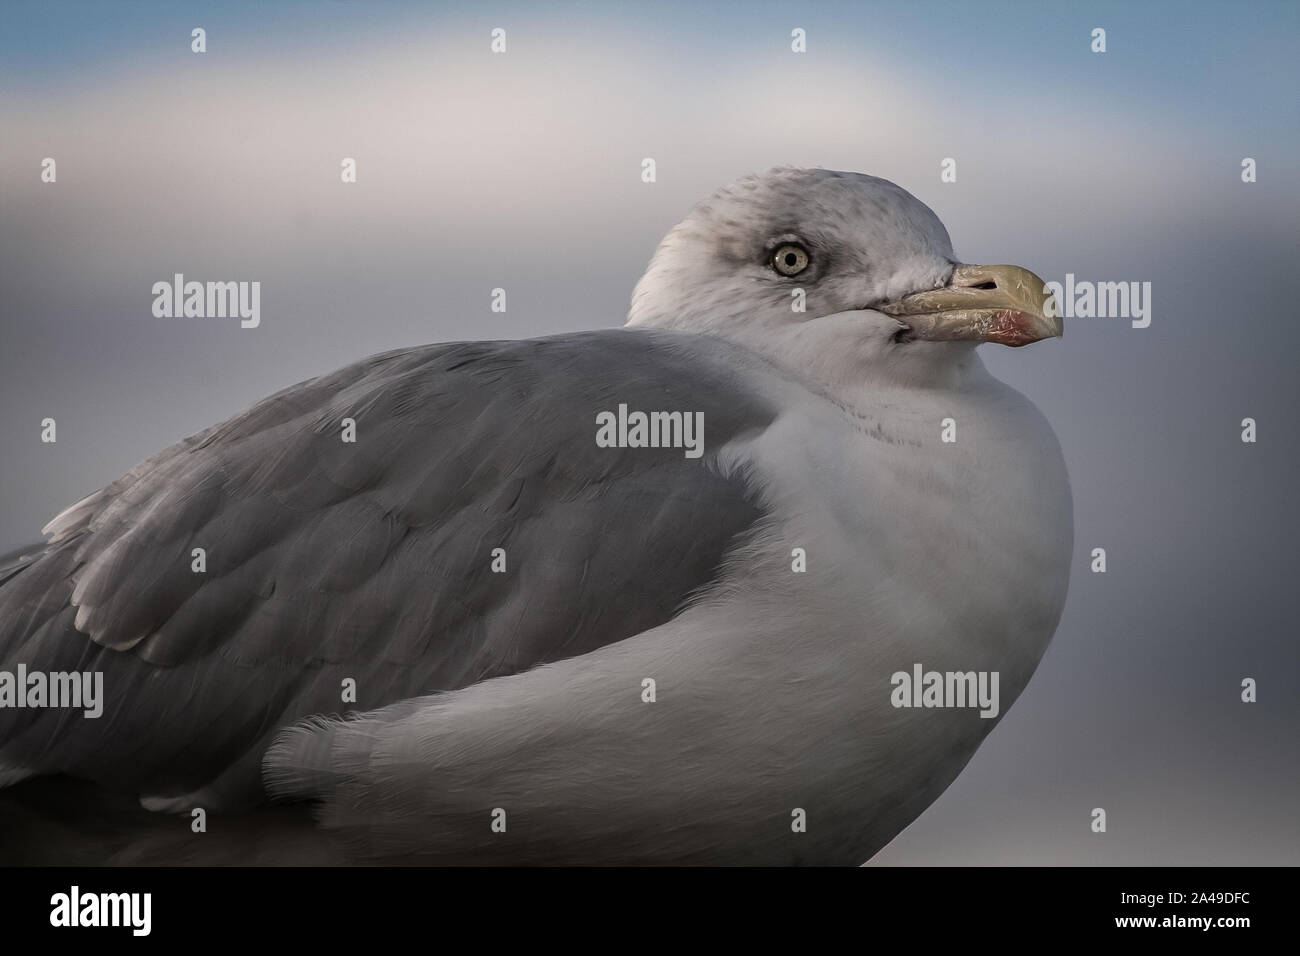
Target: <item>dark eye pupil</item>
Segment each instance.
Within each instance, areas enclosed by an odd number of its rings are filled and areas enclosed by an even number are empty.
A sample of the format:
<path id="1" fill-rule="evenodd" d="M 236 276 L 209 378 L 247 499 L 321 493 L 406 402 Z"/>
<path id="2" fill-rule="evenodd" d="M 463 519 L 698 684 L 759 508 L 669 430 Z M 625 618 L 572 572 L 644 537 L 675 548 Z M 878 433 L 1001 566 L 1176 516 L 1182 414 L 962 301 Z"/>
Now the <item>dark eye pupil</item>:
<path id="1" fill-rule="evenodd" d="M 790 252 L 785 255 L 784 260 L 785 264 L 789 267 L 793 267 L 797 262 L 797 257 L 795 253 Z"/>

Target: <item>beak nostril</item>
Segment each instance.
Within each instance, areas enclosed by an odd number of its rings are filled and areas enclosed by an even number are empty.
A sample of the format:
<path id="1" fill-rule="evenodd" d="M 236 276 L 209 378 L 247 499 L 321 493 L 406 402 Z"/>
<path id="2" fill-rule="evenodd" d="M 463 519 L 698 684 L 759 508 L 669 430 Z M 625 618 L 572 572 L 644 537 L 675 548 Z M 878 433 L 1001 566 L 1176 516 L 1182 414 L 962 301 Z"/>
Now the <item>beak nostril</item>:
<path id="1" fill-rule="evenodd" d="M 972 288 L 982 290 L 994 290 L 998 287 L 995 282 L 990 280 L 970 286 Z"/>

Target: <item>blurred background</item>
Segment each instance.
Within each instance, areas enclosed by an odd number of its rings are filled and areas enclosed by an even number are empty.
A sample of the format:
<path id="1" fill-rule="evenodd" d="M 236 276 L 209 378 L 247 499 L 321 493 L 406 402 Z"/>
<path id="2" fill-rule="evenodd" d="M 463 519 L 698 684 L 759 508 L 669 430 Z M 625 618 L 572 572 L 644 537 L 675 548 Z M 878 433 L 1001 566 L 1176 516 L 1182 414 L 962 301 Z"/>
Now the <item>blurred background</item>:
<path id="1" fill-rule="evenodd" d="M 1024 350 L 981 349 L 992 372 L 1028 395 L 1057 428 L 1075 495 L 1077 564 L 1062 625 L 1035 679 L 951 789 L 872 861 L 876 864 L 1295 864 L 1300 862 L 1300 662 L 1295 624 L 1300 317 L 1295 288 L 1300 216 L 1299 5 L 1292 3 L 755 3 L 485 4 L 471 11 L 435 3 L 88 3 L 4 1 L 0 19 L 0 553 L 30 544 L 50 517 L 166 445 L 236 412 L 274 390 L 385 349 L 442 340 L 521 337 L 622 324 L 632 287 L 664 232 L 713 189 L 746 173 L 785 163 L 868 172 L 900 183 L 939 213 L 965 261 L 1020 263 L 1049 280 L 1152 282 L 1152 325 L 1135 330 L 1125 318 L 1068 320 L 1066 339 Z M 154 318 L 151 286 L 180 272 L 189 279 L 261 281 L 261 327 L 241 330 L 238 320 Z M 1106 808 L 1108 833 L 1090 832 L 1091 808 Z M 1258 703 L 1240 702 L 1242 678 L 1258 680 Z M 1089 573 L 1089 554 L 1105 547 L 1108 573 Z M 492 288 L 507 289 L 508 313 L 490 312 Z M 1258 443 L 1241 443 L 1242 418 L 1258 420 Z M 357 184 L 340 183 L 342 158 L 356 158 Z M 57 419 L 57 444 L 39 441 L 44 417 Z M 957 182 L 940 182 L 940 160 L 956 159 Z M 1257 160 L 1258 182 L 1242 183 L 1242 158 Z M 490 31 L 506 30 L 506 53 L 490 53 Z M 43 158 L 57 160 L 57 183 L 41 182 Z M 191 53 L 193 28 L 206 30 L 207 53 Z M 806 30 L 807 53 L 791 52 L 792 29 Z M 657 182 L 640 181 L 644 157 L 656 159 Z M 1097 27 L 1106 29 L 1106 53 L 1090 51 Z"/>

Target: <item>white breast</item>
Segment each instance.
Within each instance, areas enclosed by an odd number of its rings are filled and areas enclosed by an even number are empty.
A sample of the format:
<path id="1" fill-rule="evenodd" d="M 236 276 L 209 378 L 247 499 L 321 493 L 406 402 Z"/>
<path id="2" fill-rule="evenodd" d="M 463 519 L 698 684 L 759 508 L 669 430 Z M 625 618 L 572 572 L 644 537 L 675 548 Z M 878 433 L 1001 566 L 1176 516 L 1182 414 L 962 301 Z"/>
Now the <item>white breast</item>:
<path id="1" fill-rule="evenodd" d="M 736 605 L 744 606 L 748 638 L 736 637 L 733 673 L 762 691 L 744 717 L 760 747 L 733 760 L 736 773 L 785 774 L 791 798 L 818 804 L 822 831 L 803 844 L 822 862 L 862 862 L 917 815 L 949 784 L 1028 681 L 1055 629 L 1065 600 L 1072 543 L 1072 502 L 1060 448 L 1042 415 L 1015 391 L 982 373 L 962 392 L 887 390 L 849 410 L 823 400 L 797 402 L 761 439 L 726 451 L 728 460 L 754 469 L 777 521 L 748 548 L 734 580 L 745 596 L 728 604 L 733 627 Z M 891 702 L 891 675 L 919 664 L 927 671 L 998 672 L 998 717 L 980 717 L 977 708 L 896 708 Z M 795 548 L 806 554 L 806 573 L 793 570 Z M 945 418 L 955 432 L 955 442 L 942 441 Z M 720 617 L 705 626 L 728 628 Z"/>

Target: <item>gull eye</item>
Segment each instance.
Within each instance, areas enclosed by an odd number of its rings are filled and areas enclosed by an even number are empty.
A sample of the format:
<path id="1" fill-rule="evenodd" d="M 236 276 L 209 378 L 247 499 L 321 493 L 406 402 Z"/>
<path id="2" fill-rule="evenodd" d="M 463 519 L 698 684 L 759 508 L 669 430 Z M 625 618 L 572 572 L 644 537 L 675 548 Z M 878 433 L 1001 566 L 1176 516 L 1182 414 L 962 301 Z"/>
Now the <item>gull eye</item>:
<path id="1" fill-rule="evenodd" d="M 784 276 L 794 276 L 805 270 L 811 261 L 808 253 L 801 245 L 786 243 L 777 248 L 773 254 L 772 267 L 780 274 Z"/>

